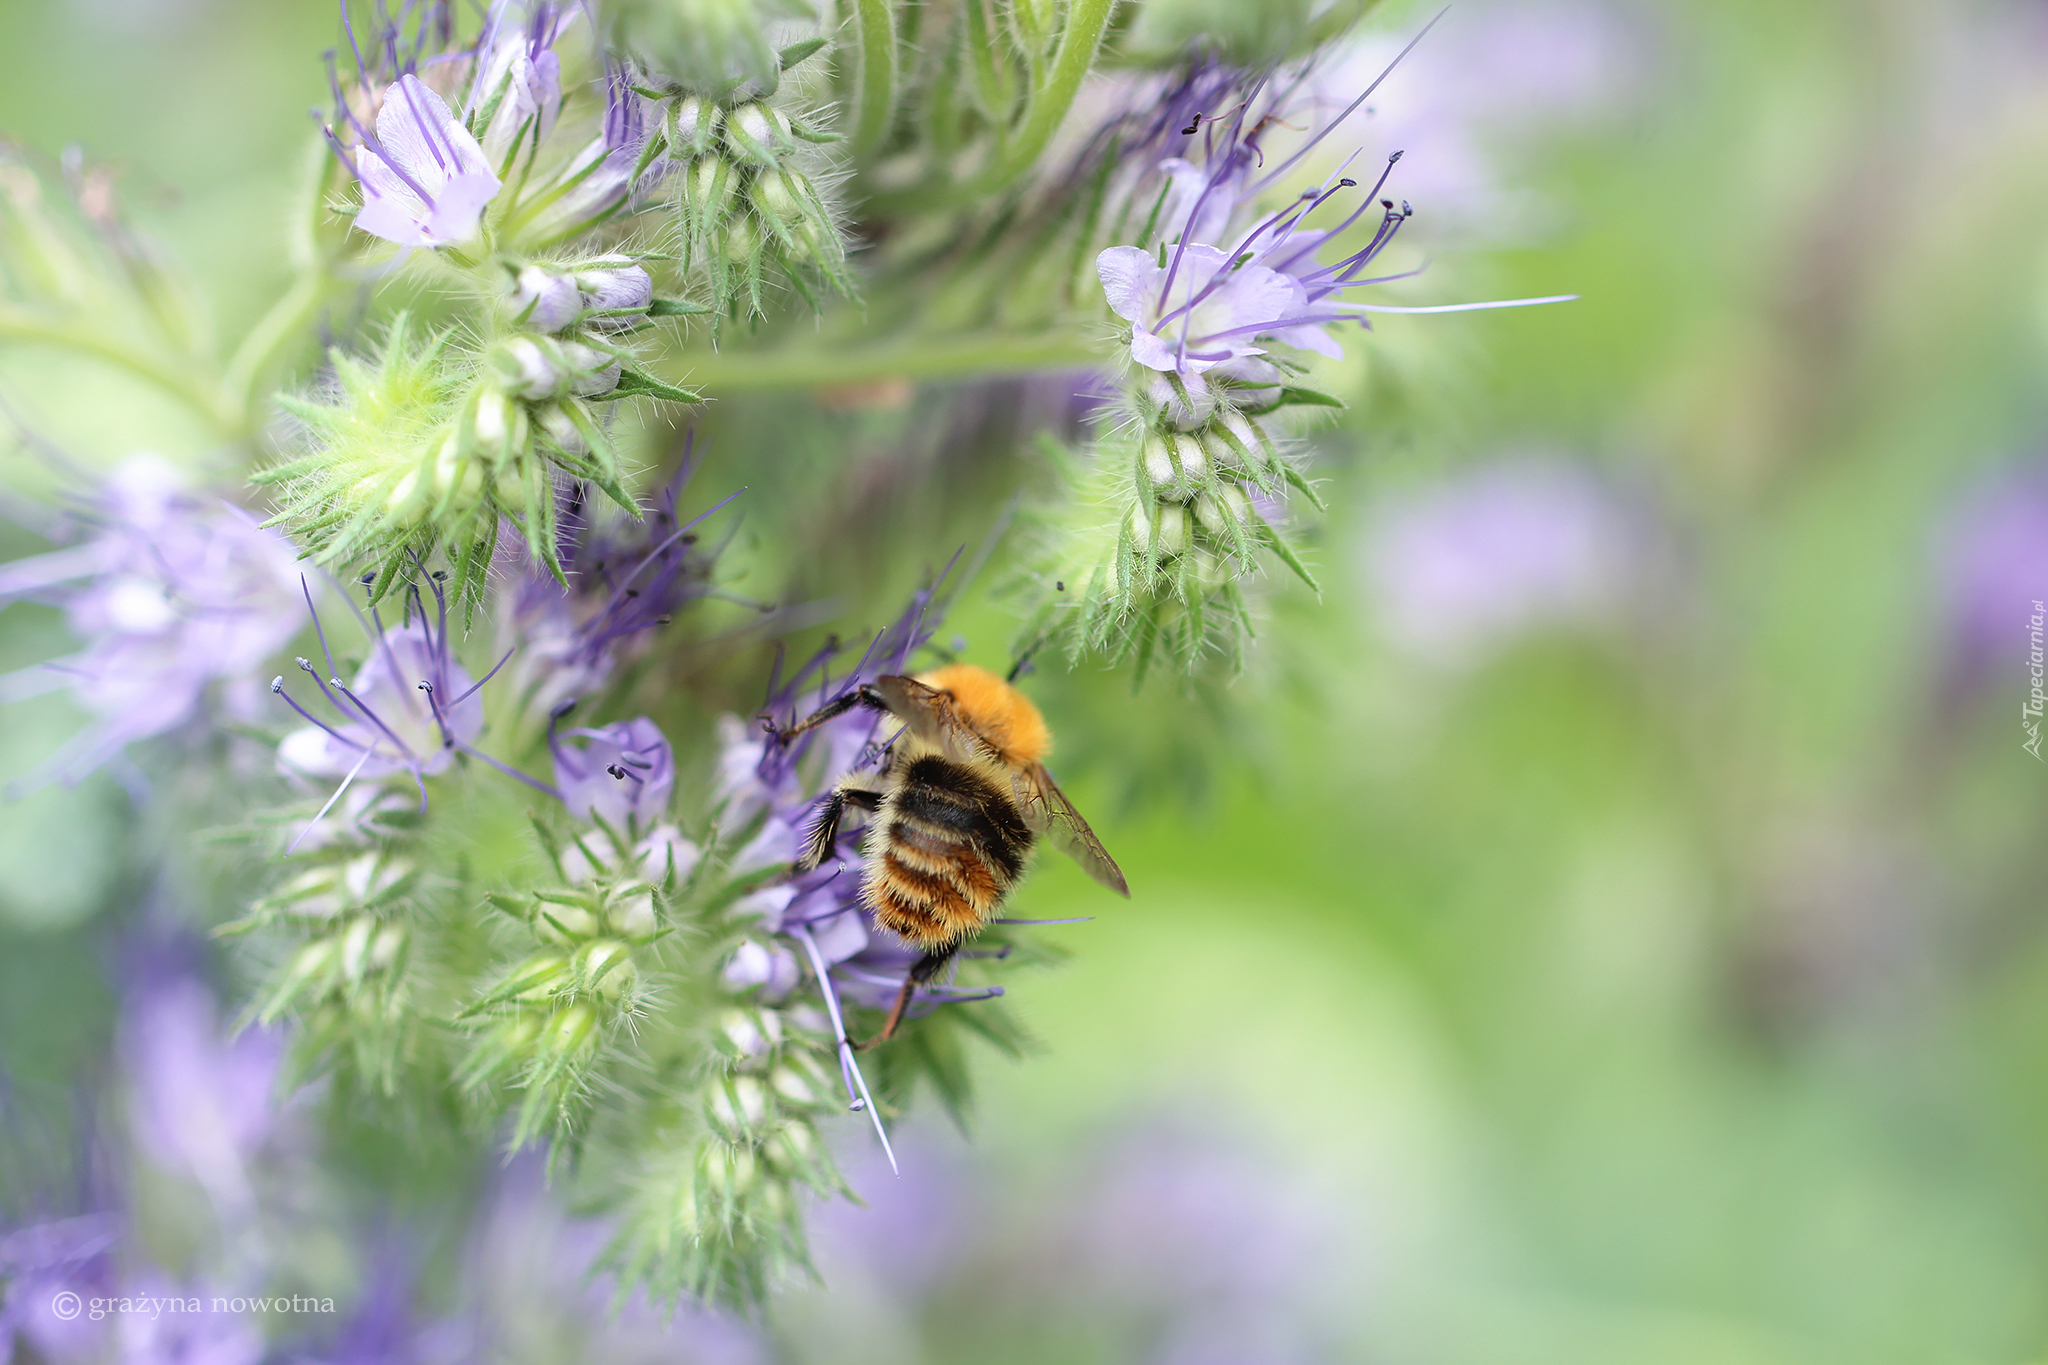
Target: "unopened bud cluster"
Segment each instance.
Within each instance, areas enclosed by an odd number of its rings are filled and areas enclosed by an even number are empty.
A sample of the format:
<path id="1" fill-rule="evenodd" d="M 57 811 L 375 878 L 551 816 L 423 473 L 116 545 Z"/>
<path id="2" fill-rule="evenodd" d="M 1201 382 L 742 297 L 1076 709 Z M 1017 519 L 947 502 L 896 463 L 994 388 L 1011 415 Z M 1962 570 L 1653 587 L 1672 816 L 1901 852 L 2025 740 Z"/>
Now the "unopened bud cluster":
<path id="1" fill-rule="evenodd" d="M 765 315 L 763 288 L 771 265 L 815 307 L 820 303 L 816 283 L 850 298 L 854 292 L 840 232 L 828 203 L 804 168 L 806 145 L 830 141 L 832 136 L 758 98 L 729 106 L 699 95 L 680 94 L 670 104 L 665 125 L 669 156 L 683 168 L 677 178 L 677 221 L 685 269 L 696 268 L 710 282 L 715 316 L 736 319 Z"/>

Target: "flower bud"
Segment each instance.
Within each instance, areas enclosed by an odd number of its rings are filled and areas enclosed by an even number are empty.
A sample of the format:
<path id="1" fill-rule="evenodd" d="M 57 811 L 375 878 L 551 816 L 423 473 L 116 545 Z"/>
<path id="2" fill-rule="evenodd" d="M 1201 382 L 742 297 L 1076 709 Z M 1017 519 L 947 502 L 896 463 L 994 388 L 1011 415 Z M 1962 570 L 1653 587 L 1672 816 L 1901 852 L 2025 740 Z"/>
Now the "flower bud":
<path id="1" fill-rule="evenodd" d="M 479 461 L 463 456 L 460 440 L 451 432 L 441 445 L 434 464 L 433 491 L 438 499 L 447 499 L 458 511 L 472 506 L 482 494 L 483 474 Z"/>
<path id="2" fill-rule="evenodd" d="M 658 925 L 653 889 L 643 887 L 634 889 L 614 900 L 610 908 L 610 918 L 620 934 L 637 937 L 653 933 Z"/>
<path id="3" fill-rule="evenodd" d="M 1147 394 L 1153 404 L 1160 408 L 1165 421 L 1176 430 L 1186 431 L 1196 429 L 1207 423 L 1217 407 L 1217 399 L 1214 388 L 1201 376 L 1186 376 L 1178 390 L 1169 378 L 1162 376 L 1149 383 Z"/>
<path id="4" fill-rule="evenodd" d="M 794 1067 L 785 1066 L 777 1068 L 771 1075 L 769 1083 L 774 1092 L 793 1105 L 806 1107 L 817 1104 L 819 1096 L 809 1077 Z"/>
<path id="5" fill-rule="evenodd" d="M 572 972 L 581 988 L 616 999 L 631 989 L 636 976 L 629 945 L 617 940 L 599 939 L 586 944 L 578 951 L 572 963 Z"/>
<path id="6" fill-rule="evenodd" d="M 737 186 L 731 163 L 722 157 L 707 156 L 693 164 L 684 178 L 683 187 L 685 206 L 697 230 L 703 233 L 713 231 L 726 217 Z"/>
<path id="7" fill-rule="evenodd" d="M 569 368 L 558 347 L 537 337 L 520 334 L 501 343 L 491 353 L 491 362 L 504 388 L 514 396 L 534 401 L 554 398 L 565 392 L 569 378 Z"/>
<path id="8" fill-rule="evenodd" d="M 1158 553 L 1163 556 L 1172 556 L 1180 553 L 1186 548 L 1188 541 L 1188 527 L 1185 509 L 1177 503 L 1167 503 L 1156 507 Z"/>
<path id="9" fill-rule="evenodd" d="M 395 522 L 406 526 L 416 525 L 424 520 L 429 509 L 430 481 L 421 477 L 421 470 L 405 472 L 385 497 L 385 510 Z"/>
<path id="10" fill-rule="evenodd" d="M 542 332 L 558 332 L 573 324 L 584 306 L 579 295 L 578 281 L 539 265 L 527 265 L 514 277 L 514 286 L 507 300 L 506 309 L 517 324 Z"/>
<path id="11" fill-rule="evenodd" d="M 759 250 L 760 235 L 750 219 L 741 216 L 727 224 L 723 251 L 727 260 L 735 265 L 745 263 Z"/>
<path id="12" fill-rule="evenodd" d="M 353 859 L 345 865 L 342 877 L 343 885 L 349 896 L 358 903 L 368 903 L 388 891 L 413 871 L 413 865 L 408 859 L 387 857 L 371 851 Z"/>
<path id="13" fill-rule="evenodd" d="M 616 313 L 627 309 L 643 315 L 653 298 L 653 282 L 647 271 L 624 256 L 614 254 L 578 271 L 575 278 L 584 309 L 605 313 Z M 628 315 L 593 318 L 588 325 L 609 330 L 634 325 L 635 317 Z"/>
<path id="14" fill-rule="evenodd" d="M 402 954 L 408 942 L 409 934 L 404 926 L 396 922 L 384 922 L 370 948 L 369 963 L 372 970 L 384 970 L 390 968 Z"/>
<path id="15" fill-rule="evenodd" d="M 1157 432 L 1146 434 L 1141 447 L 1141 458 L 1147 480 L 1154 488 L 1171 486 L 1177 473 L 1166 438 Z"/>
<path id="16" fill-rule="evenodd" d="M 593 396 L 608 393 L 617 387 L 622 367 L 618 359 L 587 345 L 573 341 L 561 343 L 561 352 L 572 373 L 568 389 L 575 396 Z"/>
<path id="17" fill-rule="evenodd" d="M 581 453 L 587 449 L 587 443 L 569 413 L 559 405 L 551 404 L 535 409 L 534 419 L 551 440 L 562 450 L 572 454 Z"/>
<path id="18" fill-rule="evenodd" d="M 1208 459 L 1218 469 L 1244 468 L 1244 460 L 1228 440 L 1213 425 L 1201 433 L 1199 440 Z M 1256 451 L 1257 447 L 1253 444 L 1248 450 Z"/>
<path id="19" fill-rule="evenodd" d="M 789 121 L 778 111 L 757 101 L 734 108 L 727 117 L 724 133 L 726 143 L 737 156 L 768 168 L 776 167 L 782 151 L 794 145 Z"/>
<path id="20" fill-rule="evenodd" d="M 370 948 L 377 926 L 373 918 L 365 916 L 354 919 L 344 931 L 340 939 L 339 960 L 343 974 L 349 981 L 359 982 L 368 970 Z"/>
<path id="21" fill-rule="evenodd" d="M 548 1022 L 545 1032 L 544 1045 L 553 1055 L 565 1058 L 585 1053 L 594 1048 L 596 1027 L 598 1022 L 596 1013 L 589 1004 L 577 1003 L 557 1012 Z"/>
<path id="22" fill-rule="evenodd" d="M 544 914 L 536 921 L 535 928 L 542 936 L 557 942 L 582 940 L 595 936 L 599 931 L 598 918 L 588 909 L 579 905 L 551 903 L 544 906 Z"/>
<path id="23" fill-rule="evenodd" d="M 715 103 L 696 96 L 685 96 L 675 101 L 671 109 L 668 130 L 670 153 L 677 157 L 703 156 L 712 149 L 723 121 L 723 110 Z"/>
<path id="24" fill-rule="evenodd" d="M 543 1002 L 558 992 L 569 982 L 571 969 L 569 959 L 561 954 L 539 954 L 530 958 L 515 971 L 509 984 L 522 985 L 512 998 L 533 1002 Z"/>

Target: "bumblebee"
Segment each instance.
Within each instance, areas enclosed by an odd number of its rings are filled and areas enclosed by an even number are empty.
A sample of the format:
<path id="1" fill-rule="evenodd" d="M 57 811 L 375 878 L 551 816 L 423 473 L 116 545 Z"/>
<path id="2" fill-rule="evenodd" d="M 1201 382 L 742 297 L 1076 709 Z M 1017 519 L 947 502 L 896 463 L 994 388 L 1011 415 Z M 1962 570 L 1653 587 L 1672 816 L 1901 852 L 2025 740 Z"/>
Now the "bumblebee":
<path id="1" fill-rule="evenodd" d="M 1007 681 L 975 665 L 953 664 L 913 677 L 885 675 L 836 699 L 778 736 L 784 743 L 859 706 L 885 713 L 903 724 L 884 748 L 877 771 L 846 775 L 828 795 L 805 835 L 795 871 L 809 872 L 830 856 L 848 806 L 869 813 L 861 897 L 876 921 L 924 953 L 912 967 L 876 1041 L 893 1036 L 917 987 L 931 980 L 969 940 L 993 920 L 1041 837 L 1071 856 L 1097 881 L 1126 898 L 1130 893 L 1121 871 L 1042 765 L 1052 738 L 1037 708 Z"/>

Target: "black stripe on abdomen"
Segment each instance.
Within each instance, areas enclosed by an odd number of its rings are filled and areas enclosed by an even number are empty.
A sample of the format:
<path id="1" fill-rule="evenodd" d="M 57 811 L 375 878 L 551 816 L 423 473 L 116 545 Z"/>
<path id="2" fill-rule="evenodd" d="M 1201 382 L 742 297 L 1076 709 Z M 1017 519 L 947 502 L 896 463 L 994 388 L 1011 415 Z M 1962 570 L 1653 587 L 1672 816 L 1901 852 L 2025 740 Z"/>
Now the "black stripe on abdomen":
<path id="1" fill-rule="evenodd" d="M 934 841 L 950 836 L 979 850 L 1008 884 L 1017 880 L 1033 844 L 1033 834 L 1018 814 L 1014 802 L 971 769 L 937 756 L 925 756 L 911 763 L 891 800 L 896 815 L 918 822 Z"/>

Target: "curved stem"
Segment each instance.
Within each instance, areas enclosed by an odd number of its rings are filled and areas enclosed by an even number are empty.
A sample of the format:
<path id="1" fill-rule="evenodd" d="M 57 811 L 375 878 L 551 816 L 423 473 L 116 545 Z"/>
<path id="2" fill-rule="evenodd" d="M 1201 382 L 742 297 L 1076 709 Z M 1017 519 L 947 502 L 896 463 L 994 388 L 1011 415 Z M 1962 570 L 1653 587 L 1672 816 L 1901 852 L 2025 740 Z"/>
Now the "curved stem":
<path id="1" fill-rule="evenodd" d="M 225 433 L 238 436 L 242 434 L 238 413 L 227 408 L 200 376 L 171 365 L 139 349 L 132 348 L 90 328 L 37 315 L 32 310 L 0 302 L 0 340 L 17 340 L 59 347 L 96 358 L 124 370 L 171 395 Z"/>
<path id="2" fill-rule="evenodd" d="M 1115 6 L 1115 0 L 1073 0 L 1053 59 L 1049 79 L 1043 89 L 1034 91 L 1024 120 L 1011 137 L 1007 149 L 973 182 L 973 192 L 984 193 L 1004 186 L 1037 160 L 1061 124 L 1091 67 Z"/>
<path id="3" fill-rule="evenodd" d="M 858 113 L 850 141 L 852 150 L 857 156 L 878 149 L 890 131 L 895 105 L 897 43 L 890 0 L 856 0 L 856 26 L 860 56 Z"/>
<path id="4" fill-rule="evenodd" d="M 312 320 L 325 296 L 329 282 L 324 270 L 316 269 L 301 275 L 288 292 L 255 324 L 232 356 L 221 384 L 222 403 L 228 411 L 240 414 L 240 424 L 245 427 L 254 425 L 253 406 L 257 384 L 288 347 L 302 339 L 305 326 Z"/>

